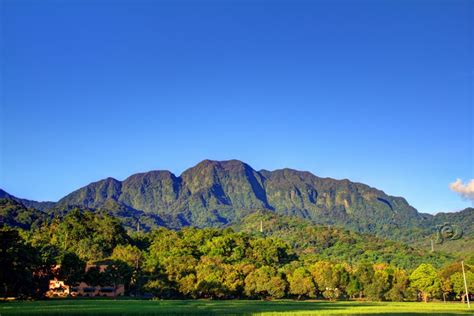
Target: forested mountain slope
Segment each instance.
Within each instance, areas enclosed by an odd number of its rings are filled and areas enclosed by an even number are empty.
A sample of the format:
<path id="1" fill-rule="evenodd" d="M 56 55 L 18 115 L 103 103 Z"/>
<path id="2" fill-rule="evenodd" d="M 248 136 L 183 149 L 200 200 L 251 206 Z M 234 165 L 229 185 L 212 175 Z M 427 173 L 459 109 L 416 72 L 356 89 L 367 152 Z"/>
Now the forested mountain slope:
<path id="1" fill-rule="evenodd" d="M 17 201 L 26 206 L 46 210 L 48 214 L 66 214 L 71 208 L 76 207 L 106 212 L 113 216 L 120 218 L 128 229 L 148 229 L 159 226 L 177 229 L 187 226 L 206 227 L 225 227 L 237 223 L 243 218 L 258 211 L 267 211 L 275 214 L 293 216 L 304 219 L 314 224 L 330 225 L 347 229 L 357 232 L 367 232 L 386 238 L 423 244 L 436 237 L 437 226 L 449 223 L 457 226 L 463 230 L 463 238 L 473 235 L 473 209 L 469 208 L 461 212 L 453 213 L 442 213 L 435 215 L 420 213 L 403 198 L 391 196 L 382 191 L 364 184 L 349 181 L 318 177 L 308 172 L 286 169 L 271 171 L 264 170 L 256 171 L 247 164 L 237 160 L 223 161 L 204 160 L 195 166 L 186 170 L 179 177 L 168 171 L 152 171 L 133 175 L 122 181 L 109 178 L 92 183 L 69 194 L 56 203 L 48 202 L 37 202 L 16 198 L 0 190 L 0 197 L 6 197 Z"/>
<path id="2" fill-rule="evenodd" d="M 43 210 L 41 211 L 47 210 L 55 206 L 56 204 L 55 202 L 47 201 L 41 202 L 30 200 L 19 198 L 12 195 L 8 193 L 1 189 L 0 190 L 0 199 L 11 199 L 16 201 L 20 203 L 29 208 L 34 208 L 38 210 Z"/>
<path id="3" fill-rule="evenodd" d="M 58 202 L 58 206 L 75 205 L 97 208 L 103 207 L 112 200 L 121 206 L 157 215 L 167 226 L 177 228 L 189 225 L 200 227 L 224 226 L 257 210 L 268 210 L 280 215 L 292 215 L 308 219 L 315 223 L 339 225 L 361 232 L 374 232 L 384 236 L 396 234 L 399 228 L 409 229 L 430 226 L 429 216 L 419 213 L 402 198 L 390 196 L 381 191 L 363 184 L 349 181 L 318 177 L 310 173 L 289 169 L 270 171 L 256 171 L 246 164 L 237 160 L 225 161 L 214 161 L 206 160 L 184 172 L 179 178 L 168 171 L 155 171 L 133 175 L 123 181 L 108 178 L 88 185 L 66 196 Z"/>

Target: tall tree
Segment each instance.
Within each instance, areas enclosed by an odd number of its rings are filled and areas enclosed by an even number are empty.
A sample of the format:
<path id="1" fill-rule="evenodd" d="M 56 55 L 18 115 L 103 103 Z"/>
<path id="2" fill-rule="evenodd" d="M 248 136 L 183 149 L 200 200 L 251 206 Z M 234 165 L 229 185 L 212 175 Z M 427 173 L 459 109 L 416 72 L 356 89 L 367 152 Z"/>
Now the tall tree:
<path id="1" fill-rule="evenodd" d="M 410 276 L 411 286 L 420 293 L 422 298 L 424 302 L 428 302 L 429 299 L 437 294 L 441 291 L 441 281 L 434 267 L 430 264 L 422 264 L 414 270 Z"/>
<path id="2" fill-rule="evenodd" d="M 304 296 L 307 297 L 314 298 L 316 295 L 316 287 L 314 283 L 313 279 L 310 273 L 307 269 L 303 267 L 299 267 L 291 273 L 287 275 L 289 286 L 289 293 L 295 295 L 300 299 Z"/>
<path id="3" fill-rule="evenodd" d="M 450 277 L 451 283 L 452 281 L 453 290 L 457 296 L 461 298 L 462 302 L 464 303 L 467 295 L 466 294 L 465 286 L 464 282 L 464 278 L 461 272 L 456 272 Z M 474 273 L 470 271 L 465 272 L 466 278 L 466 282 L 468 289 L 474 289 Z"/>
<path id="4" fill-rule="evenodd" d="M 70 252 L 66 252 L 60 257 L 58 261 L 59 265 L 58 275 L 57 276 L 60 280 L 64 280 L 65 283 L 69 285 L 76 285 L 81 282 L 84 278 L 86 263 L 82 260 L 75 254 Z"/>
<path id="5" fill-rule="evenodd" d="M 0 228 L 0 296 L 4 297 L 11 296 L 29 297 L 42 294 L 37 291 L 42 288 L 38 283 L 38 278 L 35 278 L 34 274 L 41 266 L 40 256 L 35 248 L 28 244 L 22 239 L 17 230 L 6 228 Z"/>
<path id="6" fill-rule="evenodd" d="M 281 275 L 277 274 L 277 271 L 273 268 L 269 266 L 262 266 L 254 271 L 250 272 L 245 279 L 245 291 L 246 295 L 251 297 L 268 298 L 280 298 L 285 295 L 286 287 L 287 286 L 286 281 L 282 279 Z"/>

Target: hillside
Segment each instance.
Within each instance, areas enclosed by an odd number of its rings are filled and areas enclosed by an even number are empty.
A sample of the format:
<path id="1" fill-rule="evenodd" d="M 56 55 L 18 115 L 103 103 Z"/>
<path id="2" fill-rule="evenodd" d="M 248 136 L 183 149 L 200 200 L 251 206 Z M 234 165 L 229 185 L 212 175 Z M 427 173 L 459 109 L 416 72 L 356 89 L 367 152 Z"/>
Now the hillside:
<path id="1" fill-rule="evenodd" d="M 299 218 L 279 215 L 266 211 L 259 211 L 244 217 L 232 226 L 233 230 L 269 237 L 275 237 L 283 240 L 290 245 L 297 255 L 308 260 L 337 260 L 351 263 L 370 262 L 380 263 L 384 262 L 405 268 L 412 268 L 423 262 L 429 262 L 438 267 L 454 258 L 443 251 L 430 252 L 428 248 L 422 249 L 416 246 L 412 246 L 399 242 L 387 240 L 366 233 L 362 234 L 339 228 L 329 226 L 313 225 L 309 222 Z"/>
<path id="2" fill-rule="evenodd" d="M 0 198 L 0 227 L 6 225 L 12 227 L 18 227 L 24 229 L 29 229 L 33 227 L 37 227 L 47 220 L 48 216 L 47 214 L 41 211 L 27 207 L 21 203 L 13 199 L 7 198 Z"/>
<path id="3" fill-rule="evenodd" d="M 445 228 L 452 229 L 453 236 L 449 237 L 449 236 L 440 237 L 438 231 L 432 232 L 426 232 L 426 237 L 415 240 L 415 245 L 427 249 L 431 249 L 431 243 L 430 239 L 432 239 L 434 243 L 434 249 L 437 250 L 462 255 L 460 256 L 465 256 L 469 254 L 474 254 L 474 208 L 467 208 L 458 212 L 450 213 L 438 213 L 432 217 L 432 227 L 439 228 L 437 230 Z"/>
<path id="4" fill-rule="evenodd" d="M 418 213 L 404 198 L 390 196 L 381 191 L 363 184 L 349 181 L 318 177 L 310 173 L 289 169 L 270 171 L 256 171 L 245 163 L 235 160 L 221 162 L 206 160 L 184 172 L 178 177 L 168 171 L 155 171 L 133 175 L 122 181 L 111 178 L 92 183 L 64 197 L 58 202 L 58 206 L 76 205 L 95 208 L 101 208 L 112 200 L 121 206 L 158 216 L 167 226 L 177 228 L 189 225 L 200 227 L 223 226 L 232 223 L 246 215 L 260 209 L 268 210 L 281 215 L 292 215 L 310 220 L 315 223 L 338 225 L 362 232 L 372 232 L 383 236 L 396 235 L 401 228 L 409 229 L 430 226 L 429 216 Z"/>
<path id="5" fill-rule="evenodd" d="M 374 234 L 380 237 L 408 242 L 413 242 L 425 247 L 436 236 L 437 226 L 446 223 L 457 225 L 465 232 L 461 241 L 447 240 L 443 244 L 447 251 L 451 249 L 448 245 L 454 245 L 470 239 L 473 233 L 473 213 L 472 208 L 456 213 L 442 213 L 435 215 L 418 213 L 404 198 L 391 196 L 382 191 L 364 184 L 349 181 L 318 177 L 308 172 L 286 169 L 271 171 L 264 170 L 256 171 L 247 164 L 237 160 L 223 161 L 204 160 L 195 166 L 186 170 L 179 177 L 168 171 L 152 171 L 133 175 L 122 181 L 109 178 L 92 183 L 69 194 L 56 203 L 48 202 L 37 202 L 16 198 L 0 190 L 0 194 L 15 200 L 26 206 L 57 214 L 66 213 L 74 206 L 88 209 L 106 212 L 121 219 L 125 226 L 131 229 L 141 228 L 147 230 L 153 227 L 160 226 L 177 229 L 187 226 L 206 227 L 225 227 L 237 223 L 246 216 L 260 210 L 271 212 L 278 215 L 286 215 L 304 219 L 314 224 L 330 225 L 347 229 L 357 232 Z"/>
<path id="6" fill-rule="evenodd" d="M 43 211 L 50 209 L 56 205 L 56 203 L 54 202 L 48 201 L 40 202 L 16 197 L 8 193 L 1 189 L 0 190 L 0 199 L 9 199 L 14 200 L 24 205 L 25 207 L 32 208 Z"/>

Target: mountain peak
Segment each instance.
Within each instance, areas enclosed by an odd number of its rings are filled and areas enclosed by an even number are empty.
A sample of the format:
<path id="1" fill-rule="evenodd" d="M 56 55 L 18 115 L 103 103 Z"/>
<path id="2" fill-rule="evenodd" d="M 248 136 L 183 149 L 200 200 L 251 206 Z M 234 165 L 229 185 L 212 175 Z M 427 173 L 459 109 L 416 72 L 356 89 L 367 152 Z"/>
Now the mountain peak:
<path id="1" fill-rule="evenodd" d="M 251 168 L 250 166 L 243 162 L 239 160 L 234 159 L 228 160 L 215 160 L 205 159 L 200 162 L 193 167 L 192 167 L 187 170 L 194 169 L 204 169 L 212 167 L 231 168 L 240 167 Z"/>
<path id="2" fill-rule="evenodd" d="M 109 200 L 113 200 L 127 208 L 168 219 L 169 225 L 213 226 L 231 222 L 250 212 L 261 209 L 284 215 L 293 215 L 309 219 L 317 223 L 349 225 L 360 231 L 370 231 L 377 230 L 377 224 L 387 230 L 394 225 L 409 226 L 411 222 L 417 222 L 422 220 L 415 209 L 402 198 L 392 197 L 374 188 L 346 180 L 339 180 L 318 177 L 309 172 L 286 168 L 273 171 L 262 170 L 258 172 L 244 162 L 235 159 L 222 161 L 206 159 L 186 170 L 178 177 L 166 170 L 151 171 L 132 175 L 122 182 L 112 178 L 108 178 L 91 184 L 74 192 L 60 200 L 61 205 L 82 205 L 88 207 L 102 207 Z"/>

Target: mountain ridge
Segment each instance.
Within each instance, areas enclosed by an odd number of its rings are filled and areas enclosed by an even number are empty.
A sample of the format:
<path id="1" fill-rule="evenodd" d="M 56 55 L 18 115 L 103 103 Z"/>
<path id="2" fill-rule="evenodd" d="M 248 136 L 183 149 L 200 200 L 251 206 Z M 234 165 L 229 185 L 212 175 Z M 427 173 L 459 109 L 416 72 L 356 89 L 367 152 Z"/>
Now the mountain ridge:
<path id="1" fill-rule="evenodd" d="M 48 201 L 36 201 L 27 199 L 19 198 L 13 195 L 12 195 L 5 191 L 0 188 L 0 198 L 5 198 L 14 200 L 18 202 L 19 202 L 25 206 L 30 208 L 34 208 L 42 211 L 46 210 L 55 206 L 56 202 Z"/>
<path id="2" fill-rule="evenodd" d="M 402 197 L 390 196 L 383 191 L 363 183 L 353 182 L 348 179 L 321 178 L 309 172 L 286 168 L 271 171 L 263 169 L 256 171 L 247 163 L 237 160 L 216 161 L 207 159 L 185 170 L 178 176 L 167 170 L 155 170 L 133 174 L 121 181 L 111 177 L 93 182 L 72 192 L 53 204 L 56 211 L 74 206 L 111 211 L 115 214 L 125 214 L 129 223 L 135 220 L 148 227 L 161 226 L 177 229 L 185 226 L 208 227 L 221 227 L 231 225 L 248 214 L 261 210 L 270 211 L 280 215 L 296 216 L 318 224 L 339 226 L 359 232 L 367 232 L 397 240 L 413 238 L 422 231 L 425 235 L 434 230 L 439 218 L 450 219 L 460 222 L 459 217 L 471 215 L 467 212 L 459 215 L 444 215 L 436 217 L 430 214 L 420 213 Z"/>
<path id="3" fill-rule="evenodd" d="M 58 201 L 58 206 L 77 205 L 89 207 L 102 207 L 108 199 L 114 200 L 121 205 L 148 213 L 152 213 L 168 219 L 172 226 L 194 225 L 199 227 L 225 225 L 250 212 L 261 209 L 270 210 L 283 215 L 296 215 L 319 223 L 351 225 L 359 231 L 373 231 L 372 223 L 366 218 L 375 218 L 374 222 L 382 222 L 386 225 L 406 226 L 409 221 L 421 222 L 432 215 L 418 213 L 404 198 L 391 196 L 380 190 L 364 184 L 345 179 L 321 178 L 309 172 L 286 168 L 270 171 L 266 170 L 256 171 L 249 164 L 236 160 L 219 161 L 205 160 L 192 167 L 185 170 L 178 176 L 167 170 L 156 170 L 134 174 L 121 181 L 111 178 L 96 181 L 70 193 Z"/>

